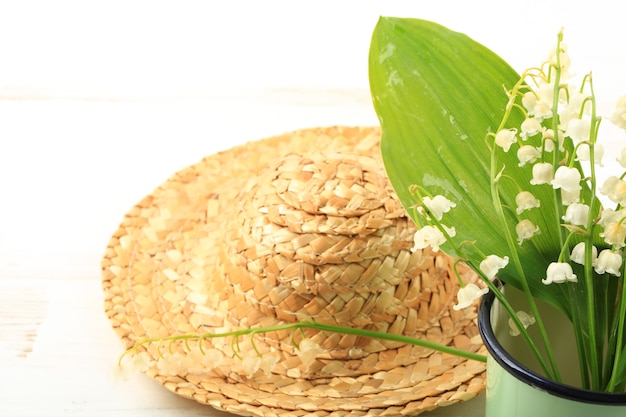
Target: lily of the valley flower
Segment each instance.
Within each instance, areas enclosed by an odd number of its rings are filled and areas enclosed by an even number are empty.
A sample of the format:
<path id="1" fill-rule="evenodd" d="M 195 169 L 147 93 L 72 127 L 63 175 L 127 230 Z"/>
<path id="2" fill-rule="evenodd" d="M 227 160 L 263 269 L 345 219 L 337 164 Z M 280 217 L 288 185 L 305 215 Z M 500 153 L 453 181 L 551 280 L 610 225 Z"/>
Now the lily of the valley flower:
<path id="1" fill-rule="evenodd" d="M 598 256 L 596 263 L 594 267 L 595 271 L 599 274 L 609 273 L 616 276 L 620 276 L 620 269 L 622 265 L 622 255 L 618 252 L 614 252 L 609 249 L 604 249 L 606 250 L 602 250 Z"/>
<path id="2" fill-rule="evenodd" d="M 500 257 L 496 255 L 488 255 L 479 265 L 480 270 L 490 279 L 494 278 L 500 269 L 504 268 L 508 264 L 509 260 L 508 256 Z"/>
<path id="3" fill-rule="evenodd" d="M 548 285 L 552 283 L 577 282 L 577 278 L 573 271 L 572 267 L 569 263 L 559 262 L 553 262 L 548 266 L 546 274 L 547 278 L 542 280 L 542 284 Z"/>
<path id="4" fill-rule="evenodd" d="M 542 140 L 544 144 L 544 150 L 547 152 L 553 152 L 555 147 L 555 140 L 554 131 L 551 129 L 545 129 L 542 133 Z M 563 134 L 559 130 L 558 139 L 559 147 L 559 151 L 564 151 L 563 145 L 564 143 L 564 138 Z"/>
<path id="5" fill-rule="evenodd" d="M 522 191 L 516 195 L 516 203 L 517 207 L 516 212 L 518 215 L 527 210 L 540 207 L 540 201 L 531 193 L 527 191 Z"/>
<path id="6" fill-rule="evenodd" d="M 539 100 L 534 92 L 530 91 L 523 94 L 522 99 L 522 104 L 526 109 L 529 116 L 531 116 L 540 122 L 544 120 L 552 117 L 552 112 L 551 103 L 547 102 L 543 100 Z"/>
<path id="7" fill-rule="evenodd" d="M 569 120 L 565 134 L 567 136 L 571 137 L 574 143 L 578 143 L 589 140 L 590 132 L 590 122 L 586 119 L 581 119 L 576 118 Z"/>
<path id="8" fill-rule="evenodd" d="M 532 171 L 533 177 L 530 182 L 533 185 L 548 184 L 552 182 L 553 176 L 553 166 L 549 163 L 538 163 L 532 166 Z"/>
<path id="9" fill-rule="evenodd" d="M 619 127 L 626 130 L 626 95 L 619 98 L 614 112 L 610 118 L 610 121 Z"/>
<path id="10" fill-rule="evenodd" d="M 570 258 L 573 262 L 583 265 L 585 264 L 585 242 L 581 242 L 573 247 Z M 595 265 L 596 259 L 597 259 L 598 251 L 596 247 L 592 245 L 592 265 Z"/>
<path id="11" fill-rule="evenodd" d="M 586 143 L 577 146 L 576 156 L 578 161 L 590 161 L 590 145 Z M 594 146 L 594 163 L 600 166 L 603 166 L 602 161 L 604 154 L 604 148 L 601 144 L 597 143 Z"/>
<path id="12" fill-rule="evenodd" d="M 621 222 L 622 220 L 626 219 L 626 209 L 621 209 L 616 211 L 610 208 L 605 208 L 601 213 L 600 219 L 598 222 L 598 224 L 604 227 L 611 223 Z"/>
<path id="13" fill-rule="evenodd" d="M 530 220 L 524 219 L 519 222 L 516 226 L 516 231 L 518 238 L 518 244 L 521 245 L 523 241 L 527 240 L 540 233 L 539 227 L 533 224 Z"/>
<path id="14" fill-rule="evenodd" d="M 516 134 L 517 136 L 517 130 L 513 128 L 514 129 L 504 129 L 499 131 L 496 135 L 495 140 L 495 144 L 499 146 L 507 153 L 511 145 L 517 142 Z"/>
<path id="15" fill-rule="evenodd" d="M 574 203 L 578 203 L 580 200 L 580 189 L 572 191 L 561 190 L 561 197 L 563 205 L 569 205 Z"/>
<path id="16" fill-rule="evenodd" d="M 474 301 L 489 291 L 488 287 L 483 288 L 479 288 L 476 284 L 470 283 L 459 289 L 457 294 L 458 304 L 454 305 L 453 308 L 455 310 L 460 310 L 464 308 L 468 307 L 473 304 Z"/>
<path id="17" fill-rule="evenodd" d="M 616 159 L 616 160 L 622 167 L 626 168 L 626 147 L 621 150 L 619 155 Z"/>
<path id="18" fill-rule="evenodd" d="M 561 71 L 561 76 L 563 80 L 570 78 L 571 74 L 569 73 L 569 69 L 571 65 L 571 60 L 567 52 L 567 46 L 565 42 L 560 42 L 557 47 L 554 48 L 550 55 L 550 62 L 551 66 L 555 68 L 560 67 Z M 557 54 L 558 56 L 558 62 L 557 59 Z M 557 61 L 559 65 L 557 65 Z"/>
<path id="19" fill-rule="evenodd" d="M 527 118 L 522 122 L 520 135 L 523 140 L 527 140 L 527 138 L 534 136 L 538 134 L 542 131 L 542 126 L 539 119 L 533 118 Z"/>
<path id="20" fill-rule="evenodd" d="M 529 145 L 525 145 L 518 148 L 517 155 L 519 162 L 518 166 L 521 167 L 528 163 L 532 163 L 536 161 L 541 155 L 541 150 L 533 146 Z"/>
<path id="21" fill-rule="evenodd" d="M 535 323 L 536 319 L 531 315 L 524 311 L 519 311 L 515 312 L 522 325 L 526 329 L 531 325 Z M 509 332 L 511 336 L 518 336 L 520 333 L 520 331 L 515 323 L 510 317 L 508 321 L 509 328 Z"/>
<path id="22" fill-rule="evenodd" d="M 567 207 L 565 215 L 563 216 L 563 220 L 574 225 L 582 226 L 586 226 L 588 222 L 589 218 L 589 212 L 590 208 L 588 205 L 577 203 L 573 203 Z"/>
<path id="23" fill-rule="evenodd" d="M 436 227 L 428 225 L 418 229 L 414 236 L 414 245 L 411 251 L 415 251 L 419 249 L 423 249 L 430 246 L 434 252 L 438 252 L 440 246 L 446 242 L 446 236 Z M 444 227 L 449 236 L 454 237 L 456 234 L 455 228 Z"/>
<path id="24" fill-rule="evenodd" d="M 625 205 L 623 204 L 626 203 L 626 182 L 622 180 L 615 176 L 611 176 L 606 179 L 601 188 L 600 191 L 603 195 L 605 195 L 612 201 L 621 205 Z"/>
<path id="25" fill-rule="evenodd" d="M 297 353 L 300 359 L 307 369 L 314 363 L 318 355 L 324 352 L 324 351 L 316 342 L 308 338 L 304 338 L 299 344 Z"/>
<path id="26" fill-rule="evenodd" d="M 581 175 L 578 169 L 574 168 L 570 168 L 566 166 L 561 166 L 555 171 L 554 178 L 551 183 L 554 189 L 561 189 L 570 192 L 577 191 L 581 189 Z"/>
<path id="27" fill-rule="evenodd" d="M 423 204 L 427 207 L 429 211 L 437 220 L 441 220 L 444 213 L 451 211 L 449 210 L 457 205 L 445 197 L 441 195 L 437 195 L 432 198 L 428 197 L 424 197 Z"/>
<path id="28" fill-rule="evenodd" d="M 600 235 L 604 240 L 607 243 L 617 248 L 621 248 L 626 246 L 626 226 L 621 222 L 613 222 L 606 225 L 603 231 Z"/>

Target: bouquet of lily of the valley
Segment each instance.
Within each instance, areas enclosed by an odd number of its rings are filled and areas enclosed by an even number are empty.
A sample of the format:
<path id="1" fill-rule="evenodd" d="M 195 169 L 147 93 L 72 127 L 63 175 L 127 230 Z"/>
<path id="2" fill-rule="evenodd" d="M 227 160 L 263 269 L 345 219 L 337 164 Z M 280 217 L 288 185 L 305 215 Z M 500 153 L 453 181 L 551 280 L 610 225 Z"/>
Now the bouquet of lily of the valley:
<path id="1" fill-rule="evenodd" d="M 415 248 L 441 249 L 479 274 L 486 286 L 466 285 L 459 291 L 457 308 L 464 308 L 490 289 L 511 316 L 512 333 L 518 333 L 527 343 L 548 378 L 559 381 L 561 372 L 556 364 L 553 343 L 537 307 L 537 300 L 545 301 L 564 313 L 574 329 L 579 361 L 582 387 L 597 391 L 624 392 L 626 379 L 626 287 L 623 280 L 626 231 L 626 182 L 622 171 L 601 179 L 598 169 L 602 165 L 601 118 L 597 112 L 592 73 L 576 76 L 573 72 L 562 32 L 558 34 L 554 48 L 545 62 L 518 74 L 492 52 L 465 36 L 429 22 L 382 18 L 375 31 L 370 54 L 370 77 L 373 100 L 383 128 L 382 151 L 387 173 L 407 211 L 420 228 L 415 237 Z M 524 291 L 528 299 L 529 311 L 513 311 L 500 282 Z M 626 129 L 626 102 L 622 99 L 610 120 Z M 540 337 L 532 339 L 527 328 L 532 323 Z M 626 168 L 626 152 L 616 155 L 621 166 Z"/>

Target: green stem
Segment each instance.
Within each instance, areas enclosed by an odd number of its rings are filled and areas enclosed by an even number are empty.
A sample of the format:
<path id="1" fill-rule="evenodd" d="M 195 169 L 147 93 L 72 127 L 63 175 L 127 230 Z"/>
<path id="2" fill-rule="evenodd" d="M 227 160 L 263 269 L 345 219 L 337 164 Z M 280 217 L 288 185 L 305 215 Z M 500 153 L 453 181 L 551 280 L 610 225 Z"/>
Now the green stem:
<path id="1" fill-rule="evenodd" d="M 585 258 L 584 273 L 585 277 L 587 314 L 589 341 L 589 362 L 591 378 L 591 389 L 598 390 L 600 386 L 601 372 L 600 357 L 597 344 L 596 311 L 595 295 L 593 278 L 592 253 L 594 226 L 592 216 L 589 217 L 587 230 L 590 231 L 585 244 Z M 590 76 L 589 79 L 592 101 L 590 136 L 590 169 L 591 197 L 589 204 L 591 214 L 595 211 L 596 200 L 594 197 L 596 193 L 595 152 L 595 144 L 597 140 L 597 128 L 598 120 L 596 116 L 596 103 L 593 84 Z"/>
<path id="2" fill-rule="evenodd" d="M 392 334 L 362 329 L 339 326 L 320 323 L 309 321 L 304 321 L 300 323 L 305 327 L 323 331 L 348 334 L 366 337 L 405 343 L 427 348 L 477 361 L 486 362 L 486 357 L 483 355 L 458 349 L 432 342 L 404 335 Z"/>
<path id="3" fill-rule="evenodd" d="M 241 336 L 259 334 L 280 331 L 302 329 L 312 329 L 336 333 L 346 334 L 410 344 L 480 362 L 486 362 L 486 356 L 481 354 L 470 352 L 433 342 L 409 336 L 374 331 L 320 323 L 309 320 L 304 320 L 299 322 L 251 329 L 241 329 L 228 332 L 218 333 L 190 334 L 178 335 L 162 338 L 148 338 L 140 340 L 136 344 L 121 355 L 118 363 L 121 364 L 124 357 L 129 353 L 137 350 L 140 346 L 152 343 L 171 342 L 180 340 L 199 339 L 207 339 L 233 337 L 237 338 Z"/>
<path id="4" fill-rule="evenodd" d="M 580 306 L 578 294 L 576 292 L 576 286 L 572 285 L 568 285 L 570 301 L 571 299 L 574 304 L 572 310 L 572 322 L 578 353 L 578 357 L 581 381 L 584 388 L 589 388 L 589 375 L 587 363 L 587 357 L 585 348 L 586 344 L 584 337 L 585 332 L 582 323 L 580 315 Z"/>
<path id="5" fill-rule="evenodd" d="M 626 286 L 622 281 L 622 293 L 620 298 L 618 314 L 615 320 L 618 320 L 618 324 L 614 352 L 614 357 L 611 375 L 605 391 L 609 392 L 614 392 L 620 372 L 619 365 L 621 360 L 622 348 L 624 344 L 624 332 L 626 312 Z M 626 267 L 623 263 L 622 270 Z"/>
<path id="6" fill-rule="evenodd" d="M 529 285 L 526 275 L 517 251 L 515 240 L 512 235 L 507 223 L 496 181 L 497 172 L 496 167 L 496 154 L 494 148 L 491 153 L 491 187 L 492 201 L 497 215 L 502 222 L 504 232 L 513 264 L 515 267 L 532 314 L 535 318 L 537 327 L 540 333 L 550 364 L 550 370 L 547 366 L 540 352 L 532 340 L 528 337 L 529 346 L 537 359 L 542 366 L 547 376 L 556 381 L 560 381 L 560 375 L 558 369 L 551 347 L 545 327 Z M 518 317 L 514 311 L 511 318 Z"/>

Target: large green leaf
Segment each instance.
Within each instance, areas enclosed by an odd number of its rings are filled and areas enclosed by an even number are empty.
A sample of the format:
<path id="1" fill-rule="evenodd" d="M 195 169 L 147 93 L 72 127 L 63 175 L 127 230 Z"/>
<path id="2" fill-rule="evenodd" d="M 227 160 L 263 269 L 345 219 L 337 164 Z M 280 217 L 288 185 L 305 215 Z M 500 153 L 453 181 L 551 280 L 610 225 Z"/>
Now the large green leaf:
<path id="1" fill-rule="evenodd" d="M 370 84 L 373 102 L 382 127 L 381 149 L 386 171 L 394 188 L 410 215 L 418 222 L 417 215 L 411 208 L 417 201 L 408 188 L 414 184 L 426 187 L 433 195 L 441 194 L 456 203 L 456 207 L 444 216 L 443 223 L 456 228 L 456 241 L 476 241 L 476 247 L 485 254 L 509 255 L 507 240 L 493 204 L 490 189 L 490 152 L 485 140 L 487 132 L 494 132 L 501 122 L 507 100 L 504 88 L 509 89 L 521 78 L 507 63 L 493 52 L 465 35 L 428 21 L 413 19 L 381 17 L 373 34 L 369 58 Z M 534 294 L 570 314 L 562 286 L 541 284 L 547 265 L 558 256 L 560 248 L 558 241 L 559 223 L 549 205 L 554 203 L 554 192 L 549 185 L 540 185 L 534 192 L 542 202 L 542 210 L 535 214 L 533 221 L 543 232 L 518 248 L 519 254 Z M 500 189 L 505 206 L 515 208 L 515 195 L 520 191 L 515 182 L 502 180 Z M 502 280 L 520 288 L 519 273 L 510 265 L 499 274 Z M 515 151 L 499 156 L 498 166 L 517 167 L 518 162 Z M 530 167 L 525 167 L 515 174 L 517 181 L 528 183 L 532 176 Z M 513 112 L 510 122 L 518 126 L 523 120 L 523 114 Z M 513 225 L 517 222 L 514 210 L 507 209 L 508 222 Z M 447 243 L 442 249 L 454 255 L 469 255 L 456 253 Z M 474 253 L 474 265 L 478 264 L 480 257 Z"/>

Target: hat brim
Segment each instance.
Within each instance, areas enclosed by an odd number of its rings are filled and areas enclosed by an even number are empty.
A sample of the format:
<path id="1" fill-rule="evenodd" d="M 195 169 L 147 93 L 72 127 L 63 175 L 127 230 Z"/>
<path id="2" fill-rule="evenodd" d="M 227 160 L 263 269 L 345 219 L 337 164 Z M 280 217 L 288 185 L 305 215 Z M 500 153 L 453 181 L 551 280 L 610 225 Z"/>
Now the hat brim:
<path id="1" fill-rule="evenodd" d="M 288 154 L 303 154 L 315 149 L 364 154 L 379 160 L 380 130 L 375 127 L 332 127 L 301 130 L 252 142 L 207 157 L 175 174 L 130 210 L 111 239 L 102 262 L 105 310 L 115 330 L 128 348 L 141 339 L 165 337 L 179 334 L 231 330 L 223 313 L 225 286 L 214 263 L 219 256 L 225 216 L 242 186 L 273 161 Z M 229 346 L 222 345 L 223 354 L 216 369 L 176 374 L 153 365 L 146 373 L 173 392 L 224 411 L 242 415 L 265 416 L 340 415 L 365 416 L 388 415 L 411 415 L 472 398 L 485 389 L 485 364 L 412 346 L 395 348 L 376 356 L 367 373 L 305 374 L 290 368 L 288 355 L 281 357 L 282 370 L 249 378 L 228 371 L 231 362 L 240 359 L 228 353 Z M 432 332 L 424 331 L 424 337 L 472 352 L 485 352 L 476 324 L 477 307 L 473 306 L 455 314 L 448 307 L 437 319 Z M 156 360 L 162 354 L 155 347 L 148 350 Z M 275 352 L 270 343 L 259 349 Z M 185 350 L 184 345 L 172 347 Z M 327 366 L 333 365 L 330 357 Z"/>

